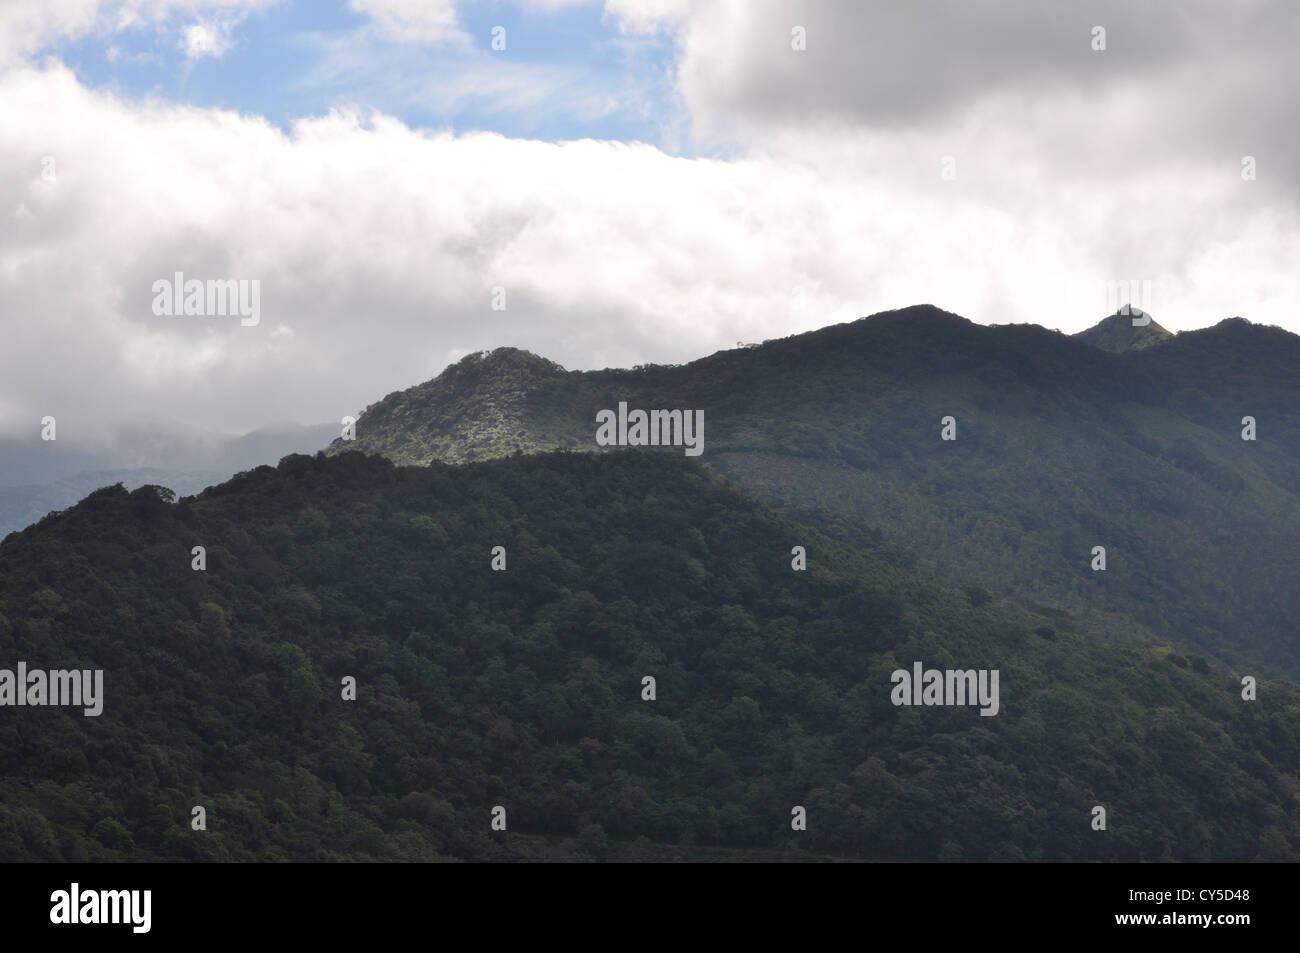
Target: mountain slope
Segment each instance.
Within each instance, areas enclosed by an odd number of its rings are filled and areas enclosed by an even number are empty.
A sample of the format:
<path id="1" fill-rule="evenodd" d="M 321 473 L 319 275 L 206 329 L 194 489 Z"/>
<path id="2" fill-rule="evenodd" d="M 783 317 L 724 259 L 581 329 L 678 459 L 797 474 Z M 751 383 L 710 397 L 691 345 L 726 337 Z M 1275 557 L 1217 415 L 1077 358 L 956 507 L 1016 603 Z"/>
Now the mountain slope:
<path id="1" fill-rule="evenodd" d="M 684 366 L 564 373 L 551 366 L 525 379 L 512 368 L 541 361 L 511 350 L 465 360 L 426 385 L 385 398 L 359 418 L 356 443 L 334 442 L 329 453 L 354 447 L 405 463 L 456 461 L 554 447 L 595 450 L 595 413 L 604 408 L 700 408 L 706 412 L 704 463 L 768 501 L 845 539 L 871 539 L 882 552 L 942 580 L 980 584 L 1001 597 L 1039 604 L 1085 619 L 1092 629 L 1134 645 L 1165 639 L 1226 665 L 1300 678 L 1300 587 L 1295 586 L 1300 518 L 1300 337 L 1232 320 L 1143 350 L 1114 354 L 1036 326 L 982 326 L 922 305 L 746 349 L 720 352 Z M 1261 438 L 1243 442 L 1241 418 L 1255 415 Z M 941 440 L 941 419 L 955 417 L 957 440 Z M 1106 548 L 1107 570 L 1091 569 L 1095 546 Z M 496 408 L 489 427 L 480 425 L 483 404 Z"/>
<path id="2" fill-rule="evenodd" d="M 0 722 L 0 851 L 5 859 L 517 859 L 706 857 L 725 847 L 744 857 L 923 859 L 1295 859 L 1300 856 L 1300 692 L 1285 683 L 1261 683 L 1258 702 L 1242 702 L 1237 679 L 1165 650 L 1124 650 L 1029 613 L 927 583 L 779 517 L 678 456 L 632 452 L 528 456 L 461 467 L 397 468 L 374 456 L 290 457 L 172 505 L 153 490 L 106 489 L 0 544 L 0 659 L 41 667 L 104 668 L 106 701 L 97 719 L 63 708 L 8 708 Z M 925 666 L 1000 670 L 1000 711 L 892 705 L 892 670 Z M 791 546 L 807 546 L 808 571 L 791 570 Z M 508 831 L 489 830 L 492 806 L 507 808 Z M 191 546 L 207 546 L 207 572 L 191 570 Z M 1108 809 L 1108 831 L 1089 829 L 1094 804 Z M 207 808 L 208 831 L 190 830 L 192 806 Z M 808 831 L 791 831 L 792 806 L 808 809 Z M 489 569 L 491 547 L 506 547 L 506 571 Z M 340 699 L 341 679 L 357 678 L 357 701 Z M 642 701 L 643 676 L 657 678 L 657 700 Z"/>
<path id="3" fill-rule="evenodd" d="M 402 447 L 391 457 L 400 464 L 424 464 L 435 460 L 463 462 L 503 455 L 519 450 L 550 449 L 579 445 L 578 437 L 573 431 L 574 416 L 586 408 L 566 395 L 570 376 L 560 365 L 517 348 L 501 348 L 489 353 L 473 353 L 450 367 L 434 381 L 389 395 L 364 411 L 365 438 L 357 447 L 370 448 L 379 445 Z M 340 452 L 351 448 L 350 444 L 340 439 L 331 444 Z"/>
<path id="4" fill-rule="evenodd" d="M 1104 319 L 1096 325 L 1072 336 L 1095 347 L 1114 353 L 1141 350 L 1164 342 L 1173 338 L 1173 334 L 1152 320 L 1145 325 L 1133 325 L 1134 319 L 1141 320 L 1144 313 L 1137 308 L 1126 309 Z"/>

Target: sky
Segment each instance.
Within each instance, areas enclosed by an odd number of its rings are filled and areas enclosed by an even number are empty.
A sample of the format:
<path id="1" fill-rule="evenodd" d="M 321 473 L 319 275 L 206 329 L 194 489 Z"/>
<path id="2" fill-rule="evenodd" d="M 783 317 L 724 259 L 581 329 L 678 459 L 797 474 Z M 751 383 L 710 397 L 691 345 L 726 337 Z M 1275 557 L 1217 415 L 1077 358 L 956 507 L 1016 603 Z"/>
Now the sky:
<path id="1" fill-rule="evenodd" d="M 0 436 L 36 435 L 46 414 L 100 432 L 158 417 L 221 432 L 242 432 L 272 421 L 334 421 L 486 347 L 520 346 L 575 369 L 685 362 L 726 347 L 794 334 L 916 303 L 931 303 L 983 324 L 1034 323 L 1075 333 L 1115 310 L 1117 281 L 1164 327 L 1181 332 L 1237 315 L 1300 333 L 1300 56 L 1300 9 L 1283 0 L 789 2 L 785 0 L 44 0 L 0 3 Z M 157 281 L 257 282 L 257 323 L 232 314 L 159 314 Z"/>

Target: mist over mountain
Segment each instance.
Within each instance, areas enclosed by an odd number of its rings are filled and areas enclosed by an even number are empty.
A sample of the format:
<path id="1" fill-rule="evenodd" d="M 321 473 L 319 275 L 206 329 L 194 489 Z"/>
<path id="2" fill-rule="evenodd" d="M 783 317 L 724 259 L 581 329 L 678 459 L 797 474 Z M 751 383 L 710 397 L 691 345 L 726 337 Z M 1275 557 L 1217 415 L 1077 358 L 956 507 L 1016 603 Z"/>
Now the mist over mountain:
<path id="1" fill-rule="evenodd" d="M 1115 344 L 1124 327 L 1112 317 L 1074 338 L 1033 325 L 981 326 L 926 304 L 706 357 L 686 365 L 578 372 L 512 347 L 469 356 L 425 384 L 389 395 L 360 415 L 355 442 L 334 441 L 331 454 L 353 448 L 385 455 L 399 464 L 466 461 L 555 448 L 596 451 L 596 413 L 615 407 L 704 409 L 706 465 L 790 514 L 945 582 L 983 585 L 997 597 L 1065 614 L 1124 644 L 1168 643 L 1224 665 L 1300 677 L 1300 589 L 1294 585 L 1295 540 L 1300 534 L 1300 336 L 1233 318 L 1207 329 L 1165 337 L 1155 321 L 1142 330 L 1144 343 Z M 1097 546 L 1105 547 L 1106 570 L 1091 568 Z M 953 417 L 956 440 L 941 439 L 946 417 Z M 1247 416 L 1254 419 L 1258 439 L 1243 440 Z"/>
<path id="2" fill-rule="evenodd" d="M 188 428 L 165 420 L 139 421 L 108 435 L 81 433 L 73 421 L 56 419 L 55 439 L 0 440 L 0 537 L 29 525 L 50 512 L 71 506 L 93 490 L 120 482 L 130 490 L 148 484 L 165 485 L 181 495 L 190 495 L 251 467 L 275 462 L 289 453 L 313 452 L 339 431 L 332 423 L 308 426 L 290 423 L 270 424 L 241 435 L 226 435 Z"/>
<path id="3" fill-rule="evenodd" d="M 50 513 L 67 508 L 97 489 L 121 483 L 128 491 L 147 485 L 167 486 L 179 495 L 192 495 L 229 477 L 229 473 L 212 471 L 202 472 L 142 468 L 125 470 L 90 471 L 56 479 L 48 483 L 26 486 L 0 487 L 0 537 L 28 526 Z"/>

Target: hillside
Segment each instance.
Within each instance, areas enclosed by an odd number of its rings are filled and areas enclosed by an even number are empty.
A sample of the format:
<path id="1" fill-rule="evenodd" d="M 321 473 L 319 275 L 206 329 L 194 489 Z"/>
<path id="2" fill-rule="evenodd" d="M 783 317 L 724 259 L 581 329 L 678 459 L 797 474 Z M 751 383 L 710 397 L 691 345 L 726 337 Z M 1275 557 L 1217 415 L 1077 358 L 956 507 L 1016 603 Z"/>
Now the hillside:
<path id="1" fill-rule="evenodd" d="M 434 460 L 460 463 L 517 452 L 579 446 L 581 440 L 575 430 L 575 416 L 585 412 L 585 403 L 571 390 L 571 374 L 557 364 L 520 349 L 505 347 L 486 353 L 472 353 L 445 370 L 436 380 L 389 395 L 364 411 L 364 437 L 354 444 L 337 438 L 331 445 L 331 453 L 355 449 L 377 452 L 380 447 L 398 464 L 426 464 Z"/>
<path id="2" fill-rule="evenodd" d="M 290 457 L 173 504 L 155 488 L 104 490 L 0 544 L 0 658 L 37 667 L 104 668 L 105 701 L 98 718 L 64 708 L 9 707 L 0 721 L 0 854 L 5 860 L 646 859 L 1300 859 L 1300 692 L 1285 683 L 1261 682 L 1258 702 L 1243 702 L 1237 678 L 1165 648 L 1130 650 L 1103 643 L 1081 629 L 988 600 L 986 592 L 943 589 L 786 520 L 676 455 L 631 452 L 526 456 L 460 467 L 397 468 L 377 456 Z M 972 707 L 895 707 L 890 672 L 918 661 L 939 668 L 998 669 L 1001 680 L 999 713 L 987 718 Z M 507 832 L 488 829 L 493 805 L 507 808 Z M 808 571 L 791 570 L 791 546 L 807 547 Z M 192 806 L 206 807 L 208 831 L 189 829 Z M 207 546 L 207 571 L 191 570 L 192 546 Z M 792 806 L 807 808 L 808 830 L 791 831 Z M 1108 830 L 1089 828 L 1093 805 L 1107 808 Z M 506 571 L 489 569 L 491 547 L 506 547 Z M 643 676 L 657 678 L 657 700 L 641 700 Z M 343 677 L 357 678 L 357 700 L 341 700 Z"/>
<path id="3" fill-rule="evenodd" d="M 1145 348 L 1116 354 L 1033 325 L 981 326 L 928 306 L 918 306 L 745 349 L 724 351 L 683 366 L 573 372 L 509 348 L 467 358 L 425 385 L 387 397 L 360 416 L 355 443 L 334 442 L 331 454 L 355 447 L 406 464 L 469 460 L 556 447 L 595 451 L 595 414 L 606 407 L 703 408 L 707 437 L 700 462 L 796 517 L 943 581 L 980 584 L 996 595 L 1082 618 L 1094 630 L 1133 646 L 1165 640 L 1223 665 L 1300 678 L 1300 587 L 1295 586 L 1300 513 L 1300 337 L 1234 319 Z M 1241 419 L 1256 417 L 1259 439 L 1243 442 Z M 1107 570 L 1091 570 L 1093 547 L 1106 547 Z M 955 417 L 957 440 L 941 440 L 941 419 Z"/>
<path id="4" fill-rule="evenodd" d="M 1153 320 L 1146 324 L 1135 326 L 1132 321 L 1141 319 L 1145 315 L 1139 308 L 1121 310 L 1088 329 L 1073 335 L 1077 339 L 1106 351 L 1117 353 L 1144 349 L 1172 339 L 1173 335 Z"/>

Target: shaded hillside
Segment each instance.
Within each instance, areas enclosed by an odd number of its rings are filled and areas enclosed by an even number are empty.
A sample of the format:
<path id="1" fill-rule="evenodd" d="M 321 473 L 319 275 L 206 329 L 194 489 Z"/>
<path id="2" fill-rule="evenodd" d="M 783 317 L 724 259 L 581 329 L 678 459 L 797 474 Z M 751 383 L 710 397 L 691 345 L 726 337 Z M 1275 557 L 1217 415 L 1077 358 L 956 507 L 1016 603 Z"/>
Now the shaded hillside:
<path id="1" fill-rule="evenodd" d="M 464 460 L 557 447 L 595 450 L 595 413 L 625 400 L 631 408 L 700 408 L 706 415 L 704 462 L 764 499 L 845 538 L 868 537 L 885 553 L 945 581 L 981 584 L 998 595 L 1068 611 L 1115 639 L 1140 644 L 1155 635 L 1229 665 L 1300 678 L 1300 587 L 1294 586 L 1300 520 L 1300 337 L 1236 320 L 1118 355 L 1033 325 L 981 326 L 925 305 L 742 349 L 721 352 L 684 366 L 572 373 L 513 348 L 468 358 L 422 386 L 386 397 L 360 417 L 355 445 L 336 441 L 330 453 L 354 447 L 405 463 Z M 1241 418 L 1256 417 L 1259 440 L 1241 440 Z M 1106 547 L 1107 571 L 1091 570 L 1093 547 Z M 957 420 L 957 440 L 941 441 L 941 419 Z"/>
<path id="2" fill-rule="evenodd" d="M 376 456 L 290 457 L 174 505 L 155 489 L 108 489 L 0 544 L 0 658 L 37 667 L 103 667 L 106 698 L 99 718 L 56 708 L 8 708 L 0 722 L 0 851 L 5 859 L 436 859 L 846 857 L 893 859 L 1297 859 L 1300 855 L 1300 692 L 1284 683 L 1261 683 L 1258 702 L 1242 702 L 1236 678 L 1162 648 L 1139 652 L 1104 644 L 1062 622 L 989 603 L 986 592 L 943 590 L 786 521 L 677 456 L 626 452 L 527 456 L 464 467 L 398 468 Z M 913 665 L 1000 670 L 1000 711 L 891 705 L 891 671 Z M 507 808 L 508 831 L 489 831 L 492 806 Z M 791 546 L 807 546 L 808 571 L 791 570 Z M 207 572 L 191 570 L 191 546 L 207 546 Z M 208 831 L 190 830 L 192 806 L 207 808 Z M 791 831 L 792 806 L 807 808 L 808 831 Z M 1108 831 L 1090 830 L 1091 809 L 1107 808 Z M 357 678 L 357 701 L 340 700 L 341 678 Z M 489 569 L 491 547 L 506 547 L 506 571 Z M 657 700 L 642 701 L 642 676 L 656 676 Z"/>

